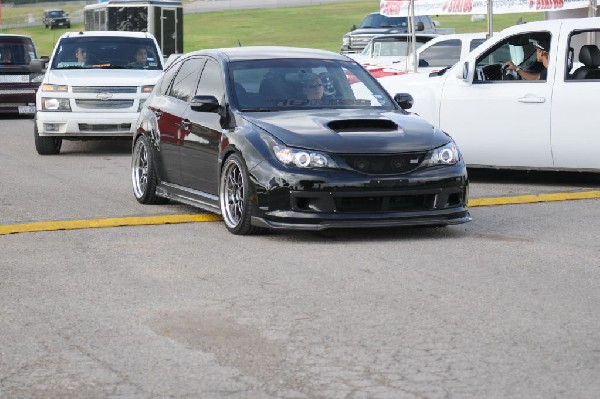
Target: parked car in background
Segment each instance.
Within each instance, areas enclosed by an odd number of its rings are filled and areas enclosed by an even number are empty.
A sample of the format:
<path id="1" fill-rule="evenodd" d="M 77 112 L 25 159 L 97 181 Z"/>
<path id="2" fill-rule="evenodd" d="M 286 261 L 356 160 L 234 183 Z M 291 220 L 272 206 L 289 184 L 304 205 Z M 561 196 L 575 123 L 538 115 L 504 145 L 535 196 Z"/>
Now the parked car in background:
<path id="1" fill-rule="evenodd" d="M 372 13 L 367 15 L 357 28 L 354 24 L 350 31 L 343 36 L 342 41 L 341 53 L 360 53 L 374 36 L 386 34 L 393 34 L 410 33 L 408 17 L 391 17 L 383 15 L 379 13 Z M 448 34 L 455 33 L 454 29 L 450 28 L 439 28 L 437 22 L 433 21 L 430 16 L 415 16 L 415 32 L 437 34 Z"/>
<path id="2" fill-rule="evenodd" d="M 406 113 L 399 105 L 410 108 L 410 98 L 403 96 L 392 99 L 359 64 L 342 55 L 319 50 L 282 47 L 237 47 L 198 51 L 181 56 L 168 68 L 145 104 L 136 123 L 131 174 L 135 198 L 142 204 L 155 204 L 170 199 L 222 214 L 227 229 L 234 234 L 253 234 L 269 228 L 316 230 L 339 227 L 376 227 L 406 225 L 447 225 L 470 221 L 467 203 L 468 180 L 461 156 L 451 137 L 419 117 Z"/>
<path id="3" fill-rule="evenodd" d="M 60 27 L 70 28 L 71 26 L 70 20 L 67 13 L 61 9 L 51 9 L 43 11 L 42 22 L 46 28 L 54 29 Z"/>
<path id="4" fill-rule="evenodd" d="M 0 114 L 26 114 L 33 115 L 35 112 L 35 95 L 38 88 L 43 77 L 41 71 L 33 72 L 30 67 L 30 61 L 37 59 L 37 55 L 34 43 L 30 37 L 21 35 L 5 34 L 0 34 Z"/>
<path id="5" fill-rule="evenodd" d="M 154 37 L 150 33 L 134 32 L 105 32 L 69 32 L 62 35 L 57 42 L 42 83 L 36 97 L 36 115 L 34 127 L 35 146 L 38 153 L 44 155 L 59 153 L 63 139 L 72 140 L 98 139 L 120 137 L 131 139 L 134 125 L 141 108 L 163 71 L 163 57 Z M 41 70 L 44 65 L 40 62 L 34 62 L 35 68 Z"/>
<path id="6" fill-rule="evenodd" d="M 369 69 L 372 74 L 377 78 L 381 78 L 385 76 L 398 76 L 398 79 L 413 79 L 413 72 L 428 74 L 442 70 L 453 65 L 486 40 L 487 33 L 482 32 L 480 33 L 452 34 L 438 36 L 421 46 L 417 50 L 417 67 L 415 72 L 415 59 L 412 54 L 395 60 L 383 60 L 376 64 L 372 64 Z"/>
<path id="7" fill-rule="evenodd" d="M 388 77 L 379 80 L 389 93 L 407 92 L 415 98 L 414 111 L 444 131 L 451 132 L 461 149 L 468 165 L 476 167 L 589 171 L 600 172 L 600 158 L 597 154 L 600 147 L 600 138 L 596 116 L 600 87 L 600 51 L 597 45 L 600 41 L 600 17 L 539 21 L 510 27 L 494 35 L 444 73 L 422 75 L 420 79 L 399 79 Z M 541 44 L 548 49 L 548 64 L 547 69 L 538 59 Z M 519 70 L 508 70 L 505 66 L 510 60 Z"/>
<path id="8" fill-rule="evenodd" d="M 364 66 L 373 66 L 393 64 L 403 61 L 412 51 L 412 34 L 387 34 L 373 37 L 361 53 L 348 53 L 347 56 L 355 60 Z M 437 34 L 417 33 L 415 36 L 415 48 L 419 48 L 438 36 Z"/>

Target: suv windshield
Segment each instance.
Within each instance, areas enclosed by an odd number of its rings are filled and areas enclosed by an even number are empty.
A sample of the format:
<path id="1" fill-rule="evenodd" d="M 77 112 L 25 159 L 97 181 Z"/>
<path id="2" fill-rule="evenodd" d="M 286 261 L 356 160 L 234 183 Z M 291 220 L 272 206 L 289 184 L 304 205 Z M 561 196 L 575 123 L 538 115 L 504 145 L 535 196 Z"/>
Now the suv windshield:
<path id="1" fill-rule="evenodd" d="M 392 110 L 396 109 L 391 99 L 379 86 L 371 75 L 356 63 L 347 61 L 311 59 L 272 59 L 268 60 L 240 61 L 230 63 L 230 78 L 234 85 L 234 92 L 238 108 L 243 111 L 277 111 L 293 109 L 307 109 L 374 108 Z"/>
<path id="2" fill-rule="evenodd" d="M 64 11 L 49 11 L 48 14 L 49 17 L 54 18 L 60 18 L 64 16 L 66 16 L 65 15 Z"/>
<path id="3" fill-rule="evenodd" d="M 0 36 L 0 65 L 29 65 L 30 61 L 37 58 L 37 57 L 33 43 L 30 38 L 16 37 Z"/>
<path id="4" fill-rule="evenodd" d="M 90 68 L 113 69 L 131 69 L 162 70 L 161 61 L 157 55 L 159 54 L 153 40 L 146 38 L 118 37 L 105 36 L 89 37 L 78 37 L 64 38 L 58 45 L 52 63 L 52 69 L 85 69 Z"/>

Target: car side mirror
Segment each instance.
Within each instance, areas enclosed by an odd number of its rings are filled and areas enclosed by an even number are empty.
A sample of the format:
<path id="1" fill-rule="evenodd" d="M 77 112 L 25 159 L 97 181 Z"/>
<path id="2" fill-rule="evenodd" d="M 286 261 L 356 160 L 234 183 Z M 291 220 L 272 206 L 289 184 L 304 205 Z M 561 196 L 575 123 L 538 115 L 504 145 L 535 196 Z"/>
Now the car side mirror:
<path id="1" fill-rule="evenodd" d="M 406 93 L 397 93 L 394 97 L 395 102 L 404 110 L 406 110 L 412 108 L 414 101 L 413 97 L 410 94 Z"/>
<path id="2" fill-rule="evenodd" d="M 416 31 L 423 31 L 425 30 L 424 23 L 421 21 L 419 21 L 416 26 Z"/>
<path id="3" fill-rule="evenodd" d="M 193 111 L 202 112 L 210 112 L 214 113 L 218 112 L 220 106 L 218 101 L 216 97 L 212 96 L 202 95 L 197 95 L 192 98 L 190 106 Z"/>
<path id="4" fill-rule="evenodd" d="M 35 59 L 31 60 L 29 65 L 30 67 L 31 72 L 36 73 L 42 73 L 46 67 L 46 63 L 48 62 L 47 56 L 45 60 L 43 57 L 40 59 Z"/>
<path id="5" fill-rule="evenodd" d="M 350 27 L 350 31 L 352 31 L 356 30 L 356 25 L 354 24 Z"/>

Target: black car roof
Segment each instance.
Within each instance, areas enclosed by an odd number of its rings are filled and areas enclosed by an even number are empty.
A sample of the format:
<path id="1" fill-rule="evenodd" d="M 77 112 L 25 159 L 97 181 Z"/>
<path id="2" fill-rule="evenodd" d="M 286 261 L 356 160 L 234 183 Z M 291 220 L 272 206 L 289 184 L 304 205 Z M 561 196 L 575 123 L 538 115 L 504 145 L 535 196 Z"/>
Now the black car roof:
<path id="1" fill-rule="evenodd" d="M 249 46 L 247 47 L 238 47 L 201 50 L 189 53 L 187 55 L 210 55 L 221 58 L 225 58 L 230 61 L 243 60 L 272 59 L 295 58 L 331 59 L 334 60 L 348 61 L 347 57 L 333 52 L 315 49 L 275 46 Z"/>

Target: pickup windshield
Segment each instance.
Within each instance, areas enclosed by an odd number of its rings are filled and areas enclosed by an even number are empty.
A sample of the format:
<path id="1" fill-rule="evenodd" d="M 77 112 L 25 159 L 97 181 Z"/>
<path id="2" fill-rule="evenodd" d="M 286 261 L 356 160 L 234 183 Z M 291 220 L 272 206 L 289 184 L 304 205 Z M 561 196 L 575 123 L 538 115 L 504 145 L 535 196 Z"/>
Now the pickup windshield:
<path id="1" fill-rule="evenodd" d="M 408 27 L 408 17 L 390 17 L 379 14 L 369 14 L 363 21 L 358 28 L 372 28 L 395 27 Z"/>
<path id="2" fill-rule="evenodd" d="M 34 46 L 31 39 L 23 37 L 0 36 L 0 65 L 29 65 L 30 61 L 37 58 Z"/>
<path id="3" fill-rule="evenodd" d="M 162 70 L 162 61 L 158 55 L 159 53 L 152 39 L 110 36 L 84 37 L 76 37 L 64 38 L 58 45 L 52 61 L 52 69 L 129 69 Z"/>

